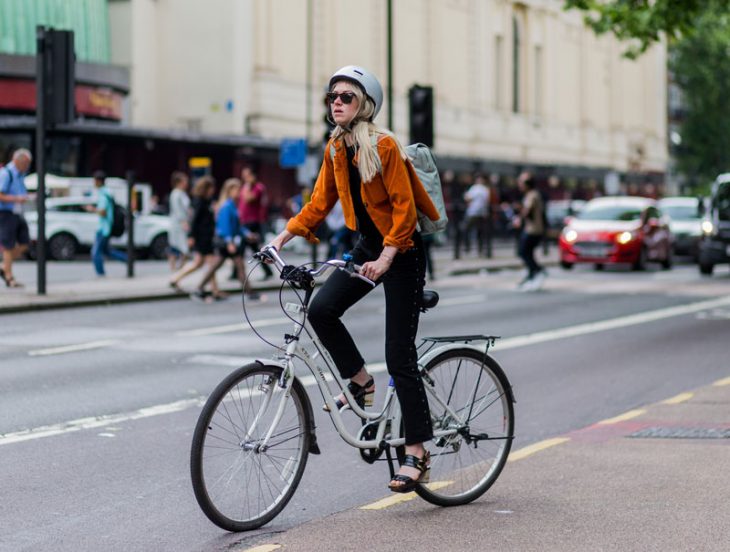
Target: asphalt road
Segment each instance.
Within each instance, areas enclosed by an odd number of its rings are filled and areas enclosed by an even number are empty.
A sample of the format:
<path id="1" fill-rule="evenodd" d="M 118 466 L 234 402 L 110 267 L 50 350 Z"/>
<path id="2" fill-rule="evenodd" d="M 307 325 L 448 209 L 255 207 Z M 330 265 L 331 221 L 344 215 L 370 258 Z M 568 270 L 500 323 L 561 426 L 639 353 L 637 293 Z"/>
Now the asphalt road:
<path id="1" fill-rule="evenodd" d="M 0 468 L 4 498 L 0 504 L 0 550 L 221 550 L 257 535 L 229 535 L 210 524 L 197 507 L 191 490 L 188 468 L 189 444 L 202 399 L 230 370 L 252 358 L 271 356 L 271 350 L 243 324 L 240 300 L 235 298 L 208 306 L 187 300 L 19 314 L 4 317 L 0 332 Z M 730 277 L 699 278 L 695 267 L 680 267 L 668 272 L 591 271 L 553 272 L 543 292 L 525 295 L 515 291 L 518 273 L 465 276 L 437 286 L 442 298 L 440 306 L 422 317 L 420 335 L 489 333 L 503 336 L 493 352 L 514 384 L 517 401 L 516 448 L 581 427 L 638 406 L 705 384 L 726 375 L 728 330 L 730 326 Z M 309 388 L 317 419 L 321 456 L 311 456 L 300 488 L 283 513 L 260 532 L 284 531 L 302 522 L 387 496 L 386 465 L 367 466 L 337 435 L 321 410 L 317 389 Z M 383 360 L 382 300 L 378 289 L 346 317 L 367 359 L 377 363 Z M 288 329 L 274 294 L 249 309 L 249 317 L 271 341 Z M 375 380 L 381 393 L 387 381 L 383 372 Z"/>

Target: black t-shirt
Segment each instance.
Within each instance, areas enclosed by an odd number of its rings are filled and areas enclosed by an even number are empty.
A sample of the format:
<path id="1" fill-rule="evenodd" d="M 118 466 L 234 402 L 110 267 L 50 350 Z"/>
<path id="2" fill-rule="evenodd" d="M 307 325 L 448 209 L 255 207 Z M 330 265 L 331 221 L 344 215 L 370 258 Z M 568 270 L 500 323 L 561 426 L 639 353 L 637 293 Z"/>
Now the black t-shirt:
<path id="1" fill-rule="evenodd" d="M 374 244 L 382 245 L 383 238 L 367 211 L 363 203 L 361 193 L 361 180 L 358 168 L 354 165 L 353 161 L 355 154 L 355 147 L 347 146 L 347 153 L 350 191 L 357 221 L 358 230 L 366 239 Z"/>

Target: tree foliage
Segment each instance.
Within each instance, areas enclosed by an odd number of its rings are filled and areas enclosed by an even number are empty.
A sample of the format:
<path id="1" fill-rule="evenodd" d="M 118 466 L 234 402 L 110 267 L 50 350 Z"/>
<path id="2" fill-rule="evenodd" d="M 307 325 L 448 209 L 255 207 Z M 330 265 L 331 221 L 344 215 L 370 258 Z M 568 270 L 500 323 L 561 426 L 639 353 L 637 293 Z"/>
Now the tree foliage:
<path id="1" fill-rule="evenodd" d="M 714 178 L 718 173 L 730 171 L 730 10 L 716 7 L 706 11 L 695 19 L 695 32 L 678 42 L 672 49 L 671 67 L 675 80 L 683 91 L 684 112 L 680 126 L 681 144 L 677 151 L 678 169 L 693 180 Z"/>
<path id="2" fill-rule="evenodd" d="M 612 33 L 619 39 L 628 43 L 625 53 L 627 57 L 634 58 L 645 52 L 651 45 L 659 41 L 664 33 L 670 40 L 693 34 L 695 27 L 695 21 L 699 14 L 718 8 L 727 10 L 730 5 L 730 0 L 565 0 L 565 8 L 581 10 L 585 13 L 584 20 L 597 34 Z"/>

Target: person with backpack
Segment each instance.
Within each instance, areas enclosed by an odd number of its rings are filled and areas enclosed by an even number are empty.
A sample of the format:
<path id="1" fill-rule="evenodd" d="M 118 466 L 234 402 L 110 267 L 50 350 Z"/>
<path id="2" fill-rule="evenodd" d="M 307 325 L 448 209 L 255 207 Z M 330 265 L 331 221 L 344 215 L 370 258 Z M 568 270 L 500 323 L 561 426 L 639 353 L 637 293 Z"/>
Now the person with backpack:
<path id="1" fill-rule="evenodd" d="M 28 149 L 18 149 L 13 154 L 11 162 L 0 169 L 0 245 L 2 249 L 2 268 L 0 268 L 0 276 L 8 288 L 19 288 L 24 286 L 14 278 L 12 267 L 13 261 L 21 256 L 27 248 L 30 240 L 28 226 L 23 215 L 23 205 L 28 199 L 28 193 L 25 186 L 24 177 L 30 166 L 33 157 Z"/>
<path id="2" fill-rule="evenodd" d="M 318 242 L 315 233 L 337 201 L 341 202 L 347 227 L 360 233 L 352 253 L 355 264 L 362 265 L 361 274 L 384 287 L 386 307 L 386 363 L 400 401 L 405 429 L 405 455 L 403 464 L 387 486 L 394 492 L 410 492 L 428 471 L 430 456 L 423 444 L 433 436 L 427 398 L 418 370 L 415 342 L 425 277 L 425 257 L 423 241 L 417 227 L 419 211 L 435 222 L 440 215 L 397 138 L 373 122 L 383 104 L 383 90 L 377 78 L 366 69 L 350 65 L 335 71 L 329 82 L 329 90 L 325 97 L 329 117 L 335 126 L 325 150 L 324 158 L 311 199 L 270 244 L 279 250 L 297 234 L 314 243 Z M 330 354 L 342 377 L 350 380 L 348 387 L 360 407 L 373 405 L 375 384 L 353 339 L 341 321 L 345 312 L 373 289 L 369 284 L 341 271 L 333 272 L 309 305 L 309 320 L 317 335 Z M 343 408 L 348 404 L 342 393 L 336 400 L 337 407 Z"/>
<path id="3" fill-rule="evenodd" d="M 99 224 L 91 254 L 93 263 L 97 276 L 105 277 L 104 257 L 108 257 L 121 262 L 127 262 L 127 256 L 124 252 L 110 248 L 109 241 L 112 236 L 117 237 L 124 232 L 124 214 L 122 209 L 117 207 L 110 191 L 105 185 L 106 174 L 102 171 L 96 171 L 93 175 L 94 185 L 97 191 L 97 202 L 95 206 L 90 206 L 86 209 L 99 215 Z"/>

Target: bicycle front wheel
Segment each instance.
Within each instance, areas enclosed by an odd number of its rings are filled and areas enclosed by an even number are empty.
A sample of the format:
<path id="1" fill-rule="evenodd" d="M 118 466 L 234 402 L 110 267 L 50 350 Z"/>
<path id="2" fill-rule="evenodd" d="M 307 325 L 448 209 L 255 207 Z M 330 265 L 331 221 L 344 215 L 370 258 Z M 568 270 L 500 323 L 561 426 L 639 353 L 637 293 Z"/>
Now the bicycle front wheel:
<path id="1" fill-rule="evenodd" d="M 303 474 L 309 452 L 311 423 L 305 391 L 297 379 L 293 382 L 290 398 L 283 398 L 284 390 L 277 384 L 283 368 L 252 363 L 235 371 L 220 383 L 209 397 L 202 411 L 194 432 L 191 453 L 191 477 L 196 498 L 202 510 L 211 521 L 223 529 L 234 532 L 255 529 L 271 521 L 285 506 L 291 498 Z M 283 399 L 284 403 L 283 414 L 265 447 L 260 446 L 271 427 Z"/>
<path id="2" fill-rule="evenodd" d="M 428 378 L 424 376 L 434 430 L 457 430 L 453 435 L 435 438 L 428 447 L 431 452 L 431 483 L 417 487 L 416 492 L 427 501 L 442 506 L 462 505 L 471 502 L 486 492 L 498 477 L 508 457 L 514 430 L 513 396 L 510 385 L 503 371 L 494 359 L 476 350 L 465 348 L 446 351 L 430 361 L 425 368 Z"/>

